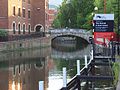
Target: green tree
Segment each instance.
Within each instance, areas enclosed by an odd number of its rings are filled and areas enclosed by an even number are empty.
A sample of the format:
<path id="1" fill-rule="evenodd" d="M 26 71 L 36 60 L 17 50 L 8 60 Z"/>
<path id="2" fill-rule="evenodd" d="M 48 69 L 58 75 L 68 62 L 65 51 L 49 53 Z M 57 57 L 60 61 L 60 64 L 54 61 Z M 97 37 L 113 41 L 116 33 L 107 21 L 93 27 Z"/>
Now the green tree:
<path id="1" fill-rule="evenodd" d="M 104 0 L 95 0 L 94 5 L 99 8 L 98 9 L 97 13 L 101 13 L 114 14 L 115 18 L 114 22 L 115 24 L 114 23 L 115 29 L 114 27 L 116 33 L 118 30 L 117 31 L 117 26 L 118 20 L 117 22 L 118 16 L 118 9 L 117 11 L 118 7 L 118 0 L 106 0 L 106 12 L 104 12 Z"/>
<path id="2" fill-rule="evenodd" d="M 92 11 L 93 13 L 94 7 L 94 0 L 88 0 L 90 1 L 86 0 L 69 0 L 69 2 L 66 1 L 68 0 L 64 0 L 61 6 L 60 6 L 58 15 L 56 19 L 58 19 L 60 23 L 60 26 L 63 28 L 67 27 L 72 28 L 85 28 L 90 29 L 91 27 L 91 23 L 89 23 L 92 19 L 92 17 L 90 18 Z M 55 26 L 57 22 L 54 22 L 53 24 L 54 26 L 60 28 L 57 26 Z M 85 25 L 88 24 L 90 25 Z"/>

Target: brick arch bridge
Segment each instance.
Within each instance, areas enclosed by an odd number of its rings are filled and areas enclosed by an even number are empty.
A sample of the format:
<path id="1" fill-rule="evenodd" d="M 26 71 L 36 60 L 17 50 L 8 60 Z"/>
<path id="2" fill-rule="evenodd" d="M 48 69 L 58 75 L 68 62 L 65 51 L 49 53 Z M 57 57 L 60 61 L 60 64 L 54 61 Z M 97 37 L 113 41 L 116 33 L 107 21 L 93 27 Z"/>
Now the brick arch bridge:
<path id="1" fill-rule="evenodd" d="M 52 30 L 50 31 L 51 35 L 51 38 L 52 40 L 58 37 L 63 36 L 68 36 L 68 37 L 72 36 L 79 37 L 87 41 L 88 43 L 89 41 L 89 37 L 91 37 L 93 36 L 89 33 L 91 32 L 86 32 L 86 30 L 80 29 L 54 29 L 56 30 Z"/>

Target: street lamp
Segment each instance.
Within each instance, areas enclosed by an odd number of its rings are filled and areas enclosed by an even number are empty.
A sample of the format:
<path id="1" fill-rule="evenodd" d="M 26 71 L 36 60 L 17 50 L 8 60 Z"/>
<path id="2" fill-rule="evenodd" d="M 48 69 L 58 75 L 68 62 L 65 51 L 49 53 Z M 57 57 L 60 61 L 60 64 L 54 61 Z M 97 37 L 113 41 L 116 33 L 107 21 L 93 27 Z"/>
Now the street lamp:
<path id="1" fill-rule="evenodd" d="M 97 11 L 98 9 L 98 7 L 95 7 L 94 10 Z"/>

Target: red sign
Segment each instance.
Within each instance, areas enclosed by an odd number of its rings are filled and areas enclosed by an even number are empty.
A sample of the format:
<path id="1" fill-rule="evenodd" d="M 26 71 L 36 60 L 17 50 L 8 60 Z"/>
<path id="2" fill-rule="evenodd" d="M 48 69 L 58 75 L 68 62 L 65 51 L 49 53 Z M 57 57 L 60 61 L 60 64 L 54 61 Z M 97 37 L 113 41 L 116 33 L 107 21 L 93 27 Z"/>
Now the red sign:
<path id="1" fill-rule="evenodd" d="M 94 32 L 94 40 L 96 44 L 98 44 L 106 46 L 108 45 L 110 41 L 115 41 L 116 39 L 116 34 L 113 32 Z"/>

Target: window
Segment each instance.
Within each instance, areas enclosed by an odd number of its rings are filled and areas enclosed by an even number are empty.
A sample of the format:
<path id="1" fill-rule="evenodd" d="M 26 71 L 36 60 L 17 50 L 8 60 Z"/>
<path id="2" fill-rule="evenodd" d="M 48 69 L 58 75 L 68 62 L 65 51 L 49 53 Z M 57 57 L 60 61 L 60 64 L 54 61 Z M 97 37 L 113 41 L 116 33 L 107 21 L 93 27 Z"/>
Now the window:
<path id="1" fill-rule="evenodd" d="M 23 9 L 23 16 L 25 19 L 25 9 Z"/>
<path id="2" fill-rule="evenodd" d="M 14 35 L 16 30 L 15 25 L 17 24 L 13 23 L 13 33 Z"/>
<path id="3" fill-rule="evenodd" d="M 31 16 L 30 14 L 30 10 L 28 10 L 28 16 L 29 20 Z"/>
<path id="4" fill-rule="evenodd" d="M 20 31 L 20 24 L 18 24 L 18 34 L 22 33 Z"/>
<path id="5" fill-rule="evenodd" d="M 18 71 L 20 75 L 21 70 L 20 63 L 19 66 Z"/>
<path id="6" fill-rule="evenodd" d="M 16 68 L 17 67 L 13 66 L 13 76 L 17 75 L 16 74 Z"/>
<path id="7" fill-rule="evenodd" d="M 18 16 L 21 16 L 20 9 L 19 7 L 18 10 Z"/>
<path id="8" fill-rule="evenodd" d="M 24 62 L 23 67 L 24 72 L 26 69 L 26 64 Z"/>
<path id="9" fill-rule="evenodd" d="M 29 26 L 28 24 L 28 31 L 30 35 L 31 28 L 30 24 Z"/>
<path id="10" fill-rule="evenodd" d="M 30 0 L 28 0 L 29 5 L 30 4 Z"/>
<path id="11" fill-rule="evenodd" d="M 25 34 L 25 24 L 23 24 L 23 34 Z"/>
<path id="12" fill-rule="evenodd" d="M 15 5 L 13 8 L 13 14 L 15 17 Z"/>

